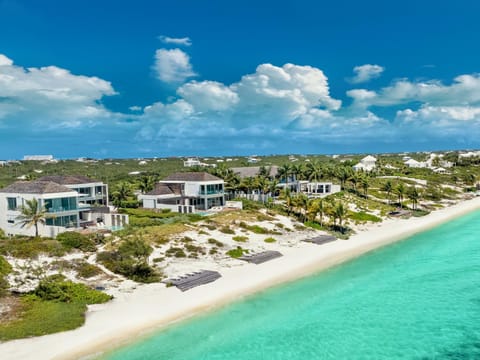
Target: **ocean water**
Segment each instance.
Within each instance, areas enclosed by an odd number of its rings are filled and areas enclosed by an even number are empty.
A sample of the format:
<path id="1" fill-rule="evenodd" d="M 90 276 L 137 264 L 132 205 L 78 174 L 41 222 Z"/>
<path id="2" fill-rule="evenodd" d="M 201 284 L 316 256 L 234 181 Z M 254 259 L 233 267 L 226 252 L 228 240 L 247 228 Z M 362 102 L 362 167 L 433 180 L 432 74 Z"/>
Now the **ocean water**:
<path id="1" fill-rule="evenodd" d="M 480 359 L 480 211 L 455 220 L 436 228 L 368 254 L 347 263 L 307 278 L 265 291 L 216 311 L 173 326 L 139 342 L 105 355 L 102 359 L 117 360 L 163 359 L 167 360 L 260 359 L 264 360 L 285 359 L 420 359 Z"/>

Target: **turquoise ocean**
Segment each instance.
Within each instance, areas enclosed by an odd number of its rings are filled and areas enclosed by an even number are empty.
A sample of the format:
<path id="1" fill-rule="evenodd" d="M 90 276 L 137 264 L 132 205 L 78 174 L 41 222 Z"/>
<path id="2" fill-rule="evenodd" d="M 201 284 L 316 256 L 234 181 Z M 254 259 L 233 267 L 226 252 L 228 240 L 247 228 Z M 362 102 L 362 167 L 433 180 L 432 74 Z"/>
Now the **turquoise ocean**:
<path id="1" fill-rule="evenodd" d="M 172 326 L 126 347 L 104 355 L 102 359 L 114 360 L 153 359 L 177 360 L 250 359 L 362 359 L 480 359 L 480 212 L 475 212 L 425 232 L 367 254 L 349 262 L 312 276 L 262 292 L 215 311 Z"/>

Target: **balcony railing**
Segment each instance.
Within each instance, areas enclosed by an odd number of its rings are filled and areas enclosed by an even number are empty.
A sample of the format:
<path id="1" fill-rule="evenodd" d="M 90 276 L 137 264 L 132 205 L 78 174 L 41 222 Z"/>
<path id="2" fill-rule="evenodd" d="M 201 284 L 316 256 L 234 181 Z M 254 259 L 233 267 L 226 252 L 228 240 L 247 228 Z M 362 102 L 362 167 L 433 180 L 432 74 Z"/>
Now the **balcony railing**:
<path id="1" fill-rule="evenodd" d="M 199 195 L 222 195 L 224 194 L 224 190 L 213 190 L 209 191 L 199 191 Z"/>

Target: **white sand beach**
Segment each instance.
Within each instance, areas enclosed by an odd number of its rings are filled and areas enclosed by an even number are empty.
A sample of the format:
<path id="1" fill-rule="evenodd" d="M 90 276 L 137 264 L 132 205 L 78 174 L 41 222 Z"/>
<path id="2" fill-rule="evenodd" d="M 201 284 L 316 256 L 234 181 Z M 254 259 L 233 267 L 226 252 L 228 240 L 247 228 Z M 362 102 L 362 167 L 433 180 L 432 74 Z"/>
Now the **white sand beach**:
<path id="1" fill-rule="evenodd" d="M 269 249 L 281 251 L 284 256 L 259 265 L 246 263 L 238 266 L 216 268 L 223 276 L 215 282 L 183 292 L 174 287 L 167 288 L 164 284 L 139 285 L 130 292 L 115 290 L 114 299 L 107 304 L 90 306 L 85 325 L 76 330 L 29 339 L 16 340 L 0 344 L 0 356 L 1 360 L 14 359 L 76 359 L 97 354 L 130 342 L 161 327 L 205 311 L 211 310 L 272 286 L 303 277 L 353 258 L 372 250 L 428 229 L 480 208 L 480 196 L 434 212 L 424 217 L 405 219 L 389 219 L 379 224 L 371 224 L 367 230 L 358 233 L 347 240 L 339 240 L 321 245 L 300 242 L 295 246 L 288 247 L 272 244 Z"/>

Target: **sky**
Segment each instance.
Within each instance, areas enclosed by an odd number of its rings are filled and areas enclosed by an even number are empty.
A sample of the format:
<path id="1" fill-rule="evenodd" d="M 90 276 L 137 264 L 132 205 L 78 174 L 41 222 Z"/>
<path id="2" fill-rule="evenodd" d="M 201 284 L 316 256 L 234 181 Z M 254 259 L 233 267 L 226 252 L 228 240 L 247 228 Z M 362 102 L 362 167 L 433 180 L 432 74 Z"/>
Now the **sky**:
<path id="1" fill-rule="evenodd" d="M 361 1 L 203 0 L 164 1 L 160 0 L 91 0 L 75 1 L 53 0 L 0 0 L 0 159 L 18 159 L 27 154 L 51 154 L 58 158 L 93 157 L 99 158 L 292 154 L 376 153 L 480 148 L 480 51 L 478 46 L 480 2 L 475 0 L 404 0 L 400 1 L 370 0 Z"/>

